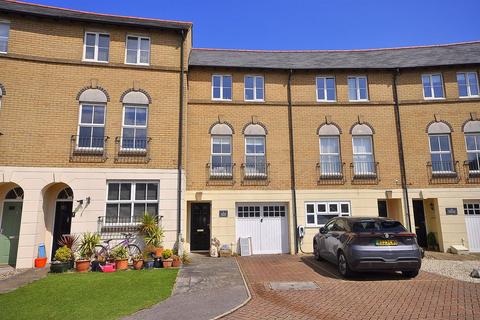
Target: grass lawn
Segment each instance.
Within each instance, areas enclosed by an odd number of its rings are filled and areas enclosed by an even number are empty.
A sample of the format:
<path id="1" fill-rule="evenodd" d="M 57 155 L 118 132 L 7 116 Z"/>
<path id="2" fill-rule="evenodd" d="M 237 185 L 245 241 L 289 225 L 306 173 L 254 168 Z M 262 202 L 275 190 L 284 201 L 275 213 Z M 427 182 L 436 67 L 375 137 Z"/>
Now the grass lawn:
<path id="1" fill-rule="evenodd" d="M 128 271 L 109 273 L 88 273 L 82 274 L 78 273 L 50 274 L 45 278 L 9 293 L 0 295 L 0 320 L 12 319 L 117 319 L 122 316 L 131 314 L 141 309 L 149 307 L 170 296 L 177 275 L 178 269 L 152 269 L 154 270 Z"/>

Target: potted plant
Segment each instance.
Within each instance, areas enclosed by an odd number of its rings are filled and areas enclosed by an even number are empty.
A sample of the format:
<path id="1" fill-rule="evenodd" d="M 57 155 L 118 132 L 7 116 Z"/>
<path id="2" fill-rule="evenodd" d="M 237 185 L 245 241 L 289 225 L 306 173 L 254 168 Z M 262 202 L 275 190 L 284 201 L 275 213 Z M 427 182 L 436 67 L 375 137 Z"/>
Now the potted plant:
<path id="1" fill-rule="evenodd" d="M 173 254 L 172 250 L 168 249 L 165 249 L 162 253 L 163 263 L 163 267 L 166 268 L 170 268 L 172 265 L 173 260 L 171 258 Z"/>
<path id="2" fill-rule="evenodd" d="M 87 272 L 90 266 L 90 261 L 95 252 L 95 246 L 99 245 L 100 241 L 100 236 L 97 234 L 86 232 L 88 233 L 84 233 L 79 246 L 79 258 L 76 262 L 76 270 L 79 272 Z"/>
<path id="3" fill-rule="evenodd" d="M 146 246 L 143 251 L 144 264 L 144 268 L 146 269 L 150 269 L 154 267 L 154 260 L 152 257 L 152 255 L 155 250 L 156 249 L 152 246 Z"/>
<path id="4" fill-rule="evenodd" d="M 50 267 L 50 271 L 53 273 L 62 273 L 67 271 L 69 267 L 69 262 L 72 256 L 72 250 L 66 246 L 64 246 L 56 250 L 54 258 L 55 261 L 52 262 Z"/>
<path id="5" fill-rule="evenodd" d="M 177 255 L 173 255 L 172 258 L 172 267 L 179 268 L 181 264 L 181 260 L 179 256 Z"/>
<path id="6" fill-rule="evenodd" d="M 163 251 L 163 245 L 164 232 L 162 228 L 158 226 L 157 220 L 155 216 L 151 215 L 147 212 L 145 212 L 141 220 L 139 228 L 140 233 L 144 234 L 145 240 L 145 244 L 148 246 L 152 246 L 156 248 L 154 252 L 155 256 L 160 257 Z"/>
<path id="7" fill-rule="evenodd" d="M 74 253 L 76 249 L 78 242 L 79 236 L 77 235 L 72 235 L 66 234 L 61 236 L 60 240 L 56 241 L 61 247 L 65 246 L 69 248 L 72 252 L 72 255 L 70 260 L 69 261 L 69 269 L 74 269 L 75 263 L 75 257 Z"/>
<path id="8" fill-rule="evenodd" d="M 141 270 L 144 264 L 144 259 L 142 254 L 139 254 L 133 257 L 133 266 L 135 270 Z"/>
<path id="9" fill-rule="evenodd" d="M 115 260 L 115 264 L 116 270 L 127 270 L 128 268 L 128 259 L 129 257 L 128 252 L 126 248 L 122 246 L 119 246 L 113 250 L 112 251 L 112 255 Z"/>

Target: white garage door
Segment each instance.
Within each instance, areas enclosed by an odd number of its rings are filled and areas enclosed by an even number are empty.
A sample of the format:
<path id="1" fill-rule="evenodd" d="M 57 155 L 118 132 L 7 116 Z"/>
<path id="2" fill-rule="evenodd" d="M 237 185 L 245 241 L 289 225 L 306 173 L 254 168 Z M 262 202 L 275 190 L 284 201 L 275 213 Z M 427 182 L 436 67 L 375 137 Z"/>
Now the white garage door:
<path id="1" fill-rule="evenodd" d="M 480 202 L 470 202 L 468 203 L 464 203 L 464 209 L 466 226 L 468 238 L 469 248 L 470 252 L 480 252 Z"/>
<path id="2" fill-rule="evenodd" d="M 236 228 L 237 240 L 240 238 L 251 238 L 252 244 L 252 254 L 272 254 L 289 253 L 287 210 L 287 205 L 280 203 L 259 203 L 243 204 L 237 204 L 236 213 Z"/>

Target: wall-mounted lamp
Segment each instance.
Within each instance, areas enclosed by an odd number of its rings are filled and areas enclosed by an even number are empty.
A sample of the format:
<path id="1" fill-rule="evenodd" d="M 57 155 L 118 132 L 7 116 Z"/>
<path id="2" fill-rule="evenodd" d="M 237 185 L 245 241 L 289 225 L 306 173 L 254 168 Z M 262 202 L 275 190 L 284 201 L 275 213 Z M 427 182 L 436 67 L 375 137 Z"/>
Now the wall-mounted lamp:
<path id="1" fill-rule="evenodd" d="M 82 212 L 91 202 L 91 198 L 90 197 L 86 197 L 84 201 L 84 199 L 76 200 L 77 204 L 78 203 L 77 207 L 73 210 L 72 214 L 72 218 L 75 217 L 77 212 L 81 209 L 83 208 Z M 85 207 L 84 205 L 85 202 Z"/>

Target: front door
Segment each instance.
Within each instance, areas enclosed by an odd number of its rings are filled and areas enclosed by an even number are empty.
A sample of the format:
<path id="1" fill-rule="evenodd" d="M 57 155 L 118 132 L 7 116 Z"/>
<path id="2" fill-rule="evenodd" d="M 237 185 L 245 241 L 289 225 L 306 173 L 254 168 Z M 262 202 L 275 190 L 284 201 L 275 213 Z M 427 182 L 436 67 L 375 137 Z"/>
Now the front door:
<path id="1" fill-rule="evenodd" d="M 56 204 L 55 217 L 53 239 L 52 250 L 52 254 L 51 258 L 53 259 L 56 251 L 59 247 L 58 242 L 61 238 L 62 235 L 66 234 L 70 234 L 71 230 L 72 209 L 73 205 L 73 201 L 57 201 Z"/>
<path id="2" fill-rule="evenodd" d="M 417 237 L 418 244 L 422 247 L 427 247 L 427 235 L 425 217 L 424 211 L 423 200 L 413 200 L 413 205 L 415 224 L 415 230 Z"/>
<path id="3" fill-rule="evenodd" d="M 16 263 L 20 229 L 22 212 L 22 202 L 5 202 L 3 209 L 2 220 L 0 228 L 0 264 L 8 264 L 14 267 Z"/>
<path id="4" fill-rule="evenodd" d="M 211 216 L 209 203 L 191 203 L 191 220 L 190 241 L 191 251 L 202 251 L 210 249 L 210 216 Z"/>

